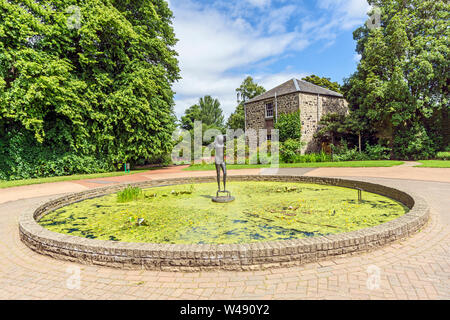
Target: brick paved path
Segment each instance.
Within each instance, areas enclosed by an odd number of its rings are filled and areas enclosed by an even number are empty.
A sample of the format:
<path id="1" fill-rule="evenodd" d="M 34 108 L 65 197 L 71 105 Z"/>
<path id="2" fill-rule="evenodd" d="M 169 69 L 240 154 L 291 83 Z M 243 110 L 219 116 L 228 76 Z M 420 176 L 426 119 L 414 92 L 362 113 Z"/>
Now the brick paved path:
<path id="1" fill-rule="evenodd" d="M 406 240 L 369 253 L 295 267 L 252 272 L 226 272 L 176 273 L 148 271 L 127 271 L 95 266 L 83 266 L 60 261 L 34 253 L 21 243 L 18 237 L 17 222 L 20 212 L 26 207 L 34 204 L 46 197 L 34 198 L 0 204 L 0 299 L 208 299 L 384 299 L 450 299 L 450 202 L 450 183 L 429 182 L 372 178 L 357 179 L 378 182 L 421 194 L 432 206 L 431 220 L 421 232 Z M 312 175 L 314 171 L 307 172 L 293 169 L 282 173 Z M 80 268 L 80 287 L 73 281 L 76 268 Z M 377 270 L 380 275 L 379 287 L 370 279 L 375 279 Z M 334 176 L 347 171 L 334 170 Z"/>

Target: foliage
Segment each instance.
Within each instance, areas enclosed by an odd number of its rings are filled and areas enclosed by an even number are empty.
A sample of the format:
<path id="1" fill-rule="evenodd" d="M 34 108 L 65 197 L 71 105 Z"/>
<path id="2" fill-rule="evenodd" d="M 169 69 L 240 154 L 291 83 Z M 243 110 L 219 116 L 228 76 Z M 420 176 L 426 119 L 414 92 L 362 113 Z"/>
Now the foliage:
<path id="1" fill-rule="evenodd" d="M 15 180 L 42 177 L 61 176 L 77 174 L 86 174 L 94 172 L 100 173 L 103 172 L 114 171 L 113 166 L 109 165 L 107 161 L 102 161 L 91 156 L 87 155 L 80 155 L 62 150 L 56 150 L 50 146 L 43 145 L 38 142 L 30 132 L 13 130 L 7 133 L 0 141 L 0 180 Z"/>
<path id="2" fill-rule="evenodd" d="M 332 145 L 333 156 L 333 160 L 336 161 L 363 161 L 368 159 L 364 153 L 360 153 L 356 147 L 354 148 L 349 148 L 347 144 L 348 143 L 341 143 L 340 145 L 336 146 Z"/>
<path id="3" fill-rule="evenodd" d="M 343 134 L 346 130 L 345 122 L 346 116 L 341 114 L 335 113 L 330 113 L 325 115 L 320 119 L 318 129 L 314 136 L 322 141 L 330 141 L 334 145 L 335 141 L 342 138 Z"/>
<path id="4" fill-rule="evenodd" d="M 339 83 L 335 82 L 331 82 L 330 78 L 323 77 L 319 77 L 313 74 L 313 75 L 302 78 L 302 80 L 306 81 L 311 83 L 322 87 L 333 91 L 338 93 L 342 93 L 341 90 Z"/>
<path id="5" fill-rule="evenodd" d="M 300 154 L 295 155 L 290 163 L 318 163 L 329 162 L 333 161 L 331 155 L 322 152 L 320 153 L 311 153 L 302 155 Z"/>
<path id="6" fill-rule="evenodd" d="M 359 152 L 358 147 L 350 148 L 345 140 L 341 140 L 340 146 L 332 146 L 333 154 L 333 161 L 355 161 L 378 160 L 386 160 L 390 159 L 391 148 L 387 147 L 379 144 L 373 145 L 366 144 L 364 152 Z"/>
<path id="7" fill-rule="evenodd" d="M 181 119 L 181 128 L 188 130 L 194 130 L 194 121 L 201 121 L 205 128 L 206 129 L 212 128 L 223 129 L 224 125 L 224 118 L 222 109 L 221 109 L 219 100 L 215 99 L 210 96 L 207 96 L 200 98 L 198 103 L 185 110 L 185 115 Z"/>
<path id="8" fill-rule="evenodd" d="M 278 117 L 277 121 L 274 125 L 274 128 L 279 130 L 279 141 L 284 142 L 289 139 L 296 139 L 300 140 L 301 136 L 301 126 L 300 115 L 299 111 L 291 113 L 281 113 Z"/>
<path id="9" fill-rule="evenodd" d="M 370 29 L 366 26 L 359 27 L 354 33 L 354 38 L 357 42 L 357 52 L 362 56 L 355 74 L 345 81 L 344 90 L 352 112 L 356 112 L 360 118 L 364 118 L 370 128 L 375 129 L 375 134 L 379 141 L 386 141 L 393 150 L 393 157 L 417 159 L 421 157 L 432 157 L 436 151 L 449 144 L 449 98 L 448 94 L 449 54 L 450 48 L 448 44 L 450 13 L 450 4 L 443 0 L 370 0 L 369 4 L 378 6 L 381 12 L 381 27 Z"/>
<path id="10" fill-rule="evenodd" d="M 139 199 L 143 196 L 143 190 L 138 187 L 133 187 L 129 186 L 117 193 L 117 202 L 120 203 L 124 203 L 138 200 Z"/>
<path id="11" fill-rule="evenodd" d="M 441 160 L 450 160 L 450 152 L 446 151 L 447 152 L 438 152 L 436 156 L 436 159 Z"/>
<path id="12" fill-rule="evenodd" d="M 248 76 L 242 83 L 239 88 L 236 89 L 236 91 L 239 95 L 241 100 L 246 101 L 247 101 L 266 92 L 266 89 L 255 82 L 254 81 L 252 77 Z"/>
<path id="13" fill-rule="evenodd" d="M 172 145 L 171 136 L 174 126 L 172 83 L 179 78 L 178 62 L 173 48 L 177 41 L 171 25 L 172 14 L 165 0 L 113 0 L 109 1 L 93 0 L 80 1 L 72 0 L 49 0 L 45 1 L 1 1 L 0 38 L 0 137 L 1 151 L 0 158 L 2 179 L 15 179 L 40 176 L 102 171 L 116 167 L 125 161 L 133 163 L 141 159 L 157 157 L 170 152 Z M 66 10 L 70 5 L 77 5 L 81 11 L 80 28 L 69 28 Z"/>
<path id="14" fill-rule="evenodd" d="M 244 103 L 249 100 L 264 93 L 266 91 L 265 88 L 255 83 L 252 77 L 248 76 L 236 90 L 237 93 L 242 102 L 237 106 L 235 112 L 231 114 L 227 121 L 227 128 L 236 130 L 239 129 L 245 129 L 245 116 Z"/>
<path id="15" fill-rule="evenodd" d="M 294 163 L 296 156 L 301 153 L 300 152 L 301 149 L 304 144 L 298 139 L 288 139 L 286 140 L 280 144 L 280 160 L 285 163 Z"/>
<path id="16" fill-rule="evenodd" d="M 391 148 L 387 147 L 379 144 L 373 145 L 366 144 L 365 149 L 365 153 L 367 157 L 367 160 L 386 160 L 390 159 Z"/>
<path id="17" fill-rule="evenodd" d="M 245 110 L 244 105 L 245 104 L 241 103 L 236 107 L 235 112 L 232 113 L 228 119 L 226 125 L 227 128 L 235 130 L 241 129 L 244 130 L 245 128 Z"/>
<path id="18" fill-rule="evenodd" d="M 394 139 L 393 147 L 395 151 L 395 157 L 402 159 L 411 159 L 415 160 L 424 159 L 431 159 L 435 157 L 436 151 L 436 146 L 434 142 L 430 133 L 422 126 L 416 125 L 408 131 L 402 131 L 398 132 Z"/>

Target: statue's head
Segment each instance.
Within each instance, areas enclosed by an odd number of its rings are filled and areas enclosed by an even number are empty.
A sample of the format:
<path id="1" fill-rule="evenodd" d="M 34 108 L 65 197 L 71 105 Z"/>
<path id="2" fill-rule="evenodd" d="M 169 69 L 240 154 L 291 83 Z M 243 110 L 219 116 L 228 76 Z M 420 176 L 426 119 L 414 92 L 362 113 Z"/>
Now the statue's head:
<path id="1" fill-rule="evenodd" d="M 222 135 L 217 135 L 215 139 L 215 147 L 224 147 L 225 139 L 226 138 Z"/>

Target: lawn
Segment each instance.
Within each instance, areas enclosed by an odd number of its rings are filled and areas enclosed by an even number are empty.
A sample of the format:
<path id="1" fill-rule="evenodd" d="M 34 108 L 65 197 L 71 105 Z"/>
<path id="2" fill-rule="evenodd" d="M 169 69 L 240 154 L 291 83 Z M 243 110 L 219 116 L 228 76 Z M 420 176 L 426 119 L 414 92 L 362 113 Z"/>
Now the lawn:
<path id="1" fill-rule="evenodd" d="M 93 179 L 109 177 L 122 176 L 128 174 L 132 174 L 150 170 L 152 169 L 140 169 L 138 170 L 134 170 L 129 173 L 125 173 L 124 171 L 113 172 L 90 174 L 84 174 L 64 176 L 38 178 L 19 180 L 8 181 L 0 180 L 0 188 L 6 188 L 20 186 L 38 184 L 57 182 L 78 180 L 87 179 Z"/>
<path id="2" fill-rule="evenodd" d="M 438 168 L 450 168 L 450 160 L 421 160 L 417 162 L 419 162 L 422 164 L 414 167 L 419 167 Z"/>
<path id="3" fill-rule="evenodd" d="M 372 161 L 357 161 L 329 162 L 307 163 L 280 163 L 279 166 L 281 168 L 308 168 L 331 167 L 390 167 L 400 165 L 405 163 L 401 161 L 383 160 L 374 160 Z M 247 165 L 243 164 L 231 164 L 226 166 L 229 169 L 241 169 L 264 168 L 269 168 L 271 165 L 263 164 L 251 164 Z M 205 164 L 203 165 L 192 165 L 182 170 L 193 171 L 198 171 L 215 170 L 215 164 Z"/>

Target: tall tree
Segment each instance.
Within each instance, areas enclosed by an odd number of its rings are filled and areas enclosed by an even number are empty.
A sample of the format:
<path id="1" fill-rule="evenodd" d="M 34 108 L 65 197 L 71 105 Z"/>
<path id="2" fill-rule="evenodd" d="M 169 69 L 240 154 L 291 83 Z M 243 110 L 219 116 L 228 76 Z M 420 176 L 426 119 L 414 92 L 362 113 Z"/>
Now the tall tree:
<path id="1" fill-rule="evenodd" d="M 174 46 L 177 41 L 171 24 L 172 13 L 165 0 L 48 0 L 44 1 L 0 1 L 0 146 L 0 179 L 9 179 L 110 169 L 114 166 L 125 161 L 133 162 L 161 156 L 172 149 L 171 136 L 175 124 L 172 83 L 179 78 L 179 69 Z M 84 163 L 87 158 L 91 163 Z"/>
<path id="2" fill-rule="evenodd" d="M 242 102 L 237 106 L 235 110 L 230 116 L 227 121 L 226 126 L 227 128 L 235 130 L 241 129 L 244 130 L 245 128 L 245 116 L 244 103 Z"/>
<path id="3" fill-rule="evenodd" d="M 331 90 L 335 92 L 341 93 L 341 88 L 338 82 L 332 82 L 330 78 L 323 77 L 319 77 L 313 74 L 313 75 L 302 78 L 302 80 L 309 82 L 327 89 Z"/>
<path id="4" fill-rule="evenodd" d="M 414 158 L 429 157 L 449 143 L 448 123 L 449 103 L 449 50 L 448 40 L 450 33 L 450 4 L 443 0 L 369 0 L 370 5 L 378 6 L 381 16 L 381 27 L 377 28 L 360 27 L 354 33 L 354 37 L 357 42 L 357 51 L 362 57 L 357 70 L 345 83 L 345 95 L 352 109 L 365 117 L 370 127 L 376 128 L 378 139 L 386 141 L 393 148 L 394 156 L 398 158 Z"/>
<path id="5" fill-rule="evenodd" d="M 255 82 L 251 76 L 249 76 L 245 79 L 244 79 L 239 88 L 236 89 L 237 94 L 240 101 L 241 101 L 236 108 L 235 112 L 231 114 L 227 122 L 227 127 L 234 130 L 239 129 L 245 129 L 245 124 L 244 103 L 249 100 L 253 98 L 266 92 L 265 88 L 259 85 Z"/>
<path id="6" fill-rule="evenodd" d="M 181 128 L 187 130 L 192 130 L 194 127 L 194 122 L 197 121 L 201 121 L 201 112 L 200 108 L 198 104 L 195 104 L 185 110 L 185 113 L 183 117 L 182 115 L 181 122 Z"/>
<path id="7" fill-rule="evenodd" d="M 201 121 L 208 128 L 212 128 L 223 129 L 224 125 L 224 119 L 223 112 L 221 108 L 219 100 L 215 99 L 210 96 L 207 96 L 200 98 L 198 103 L 192 106 L 185 110 L 185 115 L 181 119 L 181 128 L 188 130 L 192 130 L 194 127 L 194 121 Z"/>
<path id="8" fill-rule="evenodd" d="M 199 106 L 202 114 L 201 119 L 205 123 L 209 126 L 213 126 L 219 128 L 224 128 L 224 119 L 223 112 L 221 108 L 221 105 L 218 99 L 215 99 L 208 95 L 199 99 Z"/>

